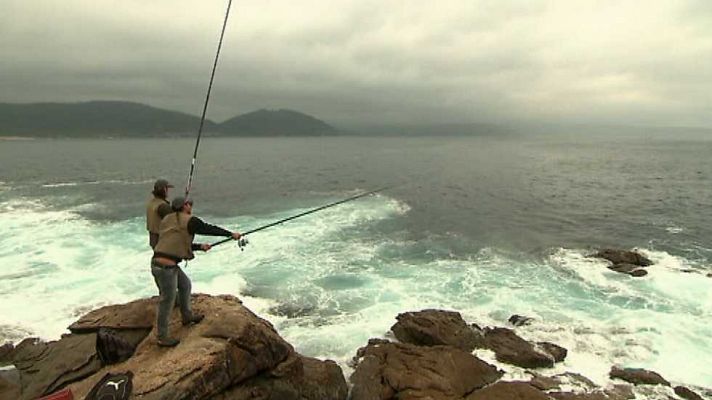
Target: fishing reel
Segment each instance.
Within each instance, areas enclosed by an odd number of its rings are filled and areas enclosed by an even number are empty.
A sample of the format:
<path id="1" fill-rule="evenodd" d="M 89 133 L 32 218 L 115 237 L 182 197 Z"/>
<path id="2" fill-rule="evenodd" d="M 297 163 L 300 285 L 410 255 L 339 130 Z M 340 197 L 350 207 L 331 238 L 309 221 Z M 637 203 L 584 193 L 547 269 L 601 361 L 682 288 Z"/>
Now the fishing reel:
<path id="1" fill-rule="evenodd" d="M 244 252 L 244 248 L 249 244 L 249 240 L 245 236 L 241 236 L 237 241 L 238 246 L 242 252 L 243 250 Z"/>

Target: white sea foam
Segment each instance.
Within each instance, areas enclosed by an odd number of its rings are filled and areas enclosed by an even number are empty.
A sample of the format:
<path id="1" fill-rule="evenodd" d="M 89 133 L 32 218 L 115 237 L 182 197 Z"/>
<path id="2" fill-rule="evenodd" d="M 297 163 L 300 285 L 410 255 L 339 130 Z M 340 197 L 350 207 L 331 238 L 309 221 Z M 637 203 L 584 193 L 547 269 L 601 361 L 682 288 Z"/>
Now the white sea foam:
<path id="1" fill-rule="evenodd" d="M 49 188 L 73 187 L 77 186 L 92 185 L 118 185 L 143 185 L 154 181 L 150 180 L 131 181 L 125 180 L 113 180 L 91 181 L 64 182 L 60 182 L 48 183 L 42 184 L 42 187 Z"/>
<path id="2" fill-rule="evenodd" d="M 489 247 L 464 259 L 435 257 L 427 251 L 428 244 L 395 237 L 376 239 L 365 234 L 374 221 L 397 218 L 410 210 L 407 205 L 384 196 L 373 196 L 251 235 L 251 243 L 243 253 L 232 242 L 197 256 L 186 268 L 196 292 L 237 294 L 255 312 L 271 321 L 300 352 L 311 356 L 336 359 L 348 372 L 347 362 L 370 337 L 385 337 L 399 312 L 431 308 L 458 309 L 468 321 L 484 325 L 506 325 L 509 315 L 516 313 L 536 318 L 532 326 L 517 328 L 521 335 L 532 340 L 557 342 L 570 350 L 566 361 L 556 366 L 553 372 L 577 371 L 601 385 L 610 385 L 607 374 L 612 365 L 652 368 L 674 382 L 712 386 L 712 378 L 705 360 L 712 359 L 711 328 L 712 295 L 709 289 L 710 280 L 702 275 L 679 273 L 689 262 L 661 251 L 642 249 L 656 264 L 649 267 L 650 275 L 637 279 L 607 270 L 605 262 L 587 257 L 583 250 L 557 249 L 545 260 L 525 262 L 515 260 Z M 53 211 L 36 202 L 0 203 L 0 258 L 4 267 L 0 275 L 0 331 L 6 339 L 28 334 L 56 339 L 75 318 L 94 307 L 157 294 L 148 266 L 150 256 L 142 217 L 115 223 L 94 223 L 68 211 Z M 302 211 L 291 210 L 263 217 L 238 217 L 211 221 L 227 227 L 250 228 Z M 525 373 L 513 367 L 502 365 L 512 379 Z M 303 311 L 287 316 L 281 309 Z"/>

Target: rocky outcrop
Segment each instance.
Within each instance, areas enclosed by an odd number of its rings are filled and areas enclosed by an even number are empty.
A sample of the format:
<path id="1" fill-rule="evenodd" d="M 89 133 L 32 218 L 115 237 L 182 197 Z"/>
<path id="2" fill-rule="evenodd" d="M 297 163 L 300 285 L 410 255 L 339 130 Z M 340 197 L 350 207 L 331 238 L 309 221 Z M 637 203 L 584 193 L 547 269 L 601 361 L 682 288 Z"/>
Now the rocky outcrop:
<path id="1" fill-rule="evenodd" d="M 383 342 L 379 341 L 371 344 L 359 350 L 360 358 L 350 379 L 353 384 L 351 400 L 402 399 L 461 399 L 476 390 L 484 387 L 498 380 L 502 374 L 497 368 L 477 358 L 470 353 L 451 346 L 417 346 L 412 344 Z"/>
<path id="2" fill-rule="evenodd" d="M 552 367 L 557 359 L 554 355 L 547 353 L 545 349 L 539 350 L 531 343 L 523 339 L 511 330 L 506 328 L 495 327 L 493 328 L 485 328 L 485 338 L 484 342 L 486 347 L 494 351 L 498 361 L 515 365 L 524 368 L 543 368 Z M 566 354 L 565 349 L 552 344 L 546 344 L 551 349 L 558 348 L 556 352 L 559 360 L 563 360 Z"/>
<path id="3" fill-rule="evenodd" d="M 625 368 L 623 369 L 613 366 L 609 374 L 610 378 L 615 379 L 620 379 L 635 385 L 661 385 L 670 386 L 670 383 L 657 373 L 649 370 L 634 368 Z"/>
<path id="4" fill-rule="evenodd" d="M 1 346 L 0 347 L 0 367 L 11 363 L 14 351 L 14 347 L 13 343 L 6 343 Z"/>
<path id="5" fill-rule="evenodd" d="M 84 398 L 95 383 L 108 372 L 133 371 L 133 399 L 254 399 L 346 399 L 347 387 L 341 369 L 333 362 L 304 357 L 296 353 L 290 344 L 280 337 L 270 323 L 258 317 L 242 305 L 236 297 L 195 295 L 192 300 L 194 310 L 206 315 L 205 321 L 193 326 L 182 327 L 178 311 L 174 312 L 170 324 L 170 331 L 182 341 L 176 348 L 164 348 L 157 346 L 155 334 L 150 332 L 155 316 L 155 299 L 143 299 L 123 305 L 105 307 L 91 312 L 69 327 L 72 333 L 55 342 L 26 341 L 17 346 L 14 362 L 20 373 L 21 399 L 35 398 L 68 386 L 76 398 Z M 112 334 L 102 336 L 114 338 L 114 344 L 136 346 L 126 361 L 111 365 L 97 349 L 104 347 L 97 340 L 109 328 Z"/>
<path id="6" fill-rule="evenodd" d="M 401 313 L 396 318 L 397 322 L 390 328 L 400 342 L 424 346 L 449 345 L 470 352 L 478 347 L 482 347 L 483 343 L 482 333 L 476 325 L 471 327 L 464 321 L 458 312 L 438 310 L 430 310 Z"/>
<path id="7" fill-rule="evenodd" d="M 646 267 L 653 264 L 651 260 L 636 251 L 631 251 L 615 249 L 603 249 L 591 256 L 594 257 L 606 259 L 615 265 L 620 264 L 629 264 L 642 267 Z"/>
<path id="8" fill-rule="evenodd" d="M 608 267 L 610 270 L 621 273 L 630 275 L 634 277 L 639 277 L 647 275 L 648 272 L 644 269 L 632 264 L 616 264 Z"/>

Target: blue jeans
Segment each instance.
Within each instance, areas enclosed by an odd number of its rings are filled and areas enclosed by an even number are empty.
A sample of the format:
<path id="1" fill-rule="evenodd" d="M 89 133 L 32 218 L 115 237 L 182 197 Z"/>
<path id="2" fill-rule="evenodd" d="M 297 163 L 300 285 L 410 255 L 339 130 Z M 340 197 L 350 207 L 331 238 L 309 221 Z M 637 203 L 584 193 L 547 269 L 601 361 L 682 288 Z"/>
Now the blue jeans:
<path id="1" fill-rule="evenodd" d="M 160 299 L 158 304 L 157 321 L 158 338 L 168 338 L 168 328 L 170 313 L 176 301 L 177 294 L 181 315 L 183 320 L 191 319 L 192 315 L 190 304 L 191 286 L 191 281 L 179 266 L 165 267 L 152 261 L 151 264 L 151 271 L 159 291 Z"/>

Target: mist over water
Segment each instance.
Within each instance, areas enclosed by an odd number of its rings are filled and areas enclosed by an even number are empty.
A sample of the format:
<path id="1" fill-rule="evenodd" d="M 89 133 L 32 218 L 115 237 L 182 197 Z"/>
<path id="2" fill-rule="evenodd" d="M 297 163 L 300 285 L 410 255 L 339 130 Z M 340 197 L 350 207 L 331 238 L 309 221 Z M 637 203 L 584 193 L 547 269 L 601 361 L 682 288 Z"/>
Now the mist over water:
<path id="1" fill-rule="evenodd" d="M 398 313 L 432 307 L 459 310 L 470 323 L 504 325 L 512 313 L 536 317 L 534 325 L 518 329 L 525 338 L 556 342 L 570 349 L 568 359 L 556 369 L 578 371 L 604 385 L 611 364 L 654 369 L 673 382 L 712 386 L 708 360 L 712 360 L 712 280 L 704 275 L 711 271 L 710 227 L 705 217 L 710 196 L 712 141 L 703 137 L 683 140 L 546 137 L 478 137 L 470 138 L 355 138 L 239 139 L 207 138 L 201 148 L 193 192 L 196 215 L 222 226 L 245 230 L 386 184 L 399 184 L 394 189 L 251 235 L 251 244 L 241 253 L 233 243 L 199 255 L 186 267 L 195 292 L 239 295 L 252 310 L 273 322 L 280 333 L 306 355 L 334 359 L 344 365 L 369 338 L 384 336 Z M 157 294 L 148 266 L 150 257 L 143 215 L 153 180 L 162 176 L 182 187 L 187 177 L 192 140 L 44 140 L 0 143 L 0 342 L 34 335 L 55 339 L 81 314 L 98 306 Z M 636 279 L 607 270 L 604 263 L 585 256 L 600 245 L 639 249 L 655 261 L 646 278 Z M 506 365 L 512 377 L 522 372 Z"/>

